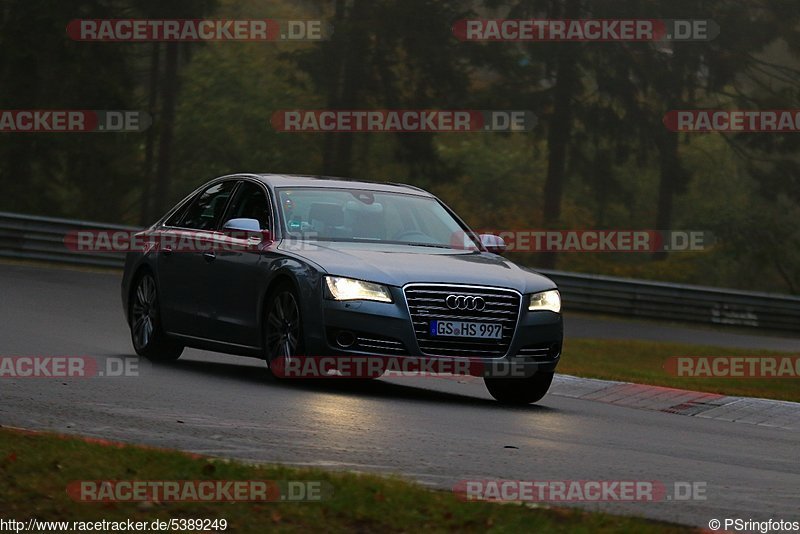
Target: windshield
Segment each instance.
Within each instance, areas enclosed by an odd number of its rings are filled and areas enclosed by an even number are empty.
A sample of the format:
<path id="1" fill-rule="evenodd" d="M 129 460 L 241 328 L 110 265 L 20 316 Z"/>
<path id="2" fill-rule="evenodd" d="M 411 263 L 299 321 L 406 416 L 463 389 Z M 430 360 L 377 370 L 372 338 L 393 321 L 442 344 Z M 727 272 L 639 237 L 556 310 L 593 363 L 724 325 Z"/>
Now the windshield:
<path id="1" fill-rule="evenodd" d="M 475 248 L 474 243 L 465 237 L 465 230 L 436 199 L 414 195 L 350 189 L 298 188 L 278 189 L 281 215 L 286 234 L 299 239 L 308 240 L 350 242 L 370 242 L 464 249 L 466 241 L 468 248 Z"/>

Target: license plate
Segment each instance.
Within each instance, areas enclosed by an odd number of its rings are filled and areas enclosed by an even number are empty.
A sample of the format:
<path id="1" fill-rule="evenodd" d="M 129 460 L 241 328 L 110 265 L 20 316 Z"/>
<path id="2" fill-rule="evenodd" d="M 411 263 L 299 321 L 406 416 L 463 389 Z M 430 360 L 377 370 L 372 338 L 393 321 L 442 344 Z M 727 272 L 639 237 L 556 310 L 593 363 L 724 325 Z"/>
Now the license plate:
<path id="1" fill-rule="evenodd" d="M 502 339 L 502 325 L 495 323 L 461 322 L 463 321 L 431 321 L 430 326 L 430 335 L 434 337 L 465 337 L 483 339 Z"/>

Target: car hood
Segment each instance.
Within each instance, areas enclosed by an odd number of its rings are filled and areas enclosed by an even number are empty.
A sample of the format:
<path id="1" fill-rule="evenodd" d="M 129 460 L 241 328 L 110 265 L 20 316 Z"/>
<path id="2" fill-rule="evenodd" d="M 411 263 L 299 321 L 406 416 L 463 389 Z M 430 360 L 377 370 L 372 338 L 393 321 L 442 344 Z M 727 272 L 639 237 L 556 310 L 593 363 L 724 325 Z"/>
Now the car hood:
<path id="1" fill-rule="evenodd" d="M 342 243 L 323 243 L 303 242 L 290 245 L 284 242 L 278 248 L 315 264 L 328 274 L 344 276 L 395 286 L 402 286 L 409 283 L 447 283 L 492 286 L 514 289 L 522 293 L 532 293 L 556 288 L 555 283 L 546 277 L 531 270 L 517 265 L 498 255 L 480 252 L 413 246 L 382 244 Z"/>

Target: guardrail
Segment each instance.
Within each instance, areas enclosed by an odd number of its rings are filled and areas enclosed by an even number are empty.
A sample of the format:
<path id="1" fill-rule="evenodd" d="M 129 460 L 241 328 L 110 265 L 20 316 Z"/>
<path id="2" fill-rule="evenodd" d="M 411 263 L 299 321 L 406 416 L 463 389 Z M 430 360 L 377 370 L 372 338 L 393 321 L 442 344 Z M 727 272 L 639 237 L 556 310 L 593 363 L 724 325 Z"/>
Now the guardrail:
<path id="1" fill-rule="evenodd" d="M 792 332 L 800 331 L 800 297 L 776 294 L 733 290 L 556 271 L 539 270 L 558 284 L 564 298 L 566 310 L 705 324 L 728 325 Z M 121 253 L 81 252 L 70 250 L 64 243 L 68 232 L 78 230 L 108 230 L 137 231 L 137 227 L 105 224 L 76 220 L 23 215 L 0 212 L 0 257 L 43 261 L 74 265 L 119 268 L 123 267 L 124 257 Z"/>
<path id="2" fill-rule="evenodd" d="M 800 332 L 800 297 L 770 293 L 743 291 L 700 286 L 647 281 L 606 276 L 539 270 L 558 284 L 565 303 L 565 309 L 651 319 L 691 322 L 703 324 L 732 325 L 790 332 Z"/>
<path id="3" fill-rule="evenodd" d="M 77 230 L 111 230 L 134 231 L 140 229 L 135 227 L 98 223 L 76 220 L 23 215 L 0 212 L 0 257 L 43 261 L 74 265 L 116 268 L 122 268 L 124 264 L 124 255 L 119 253 L 81 252 L 70 250 L 65 243 L 66 233 Z"/>

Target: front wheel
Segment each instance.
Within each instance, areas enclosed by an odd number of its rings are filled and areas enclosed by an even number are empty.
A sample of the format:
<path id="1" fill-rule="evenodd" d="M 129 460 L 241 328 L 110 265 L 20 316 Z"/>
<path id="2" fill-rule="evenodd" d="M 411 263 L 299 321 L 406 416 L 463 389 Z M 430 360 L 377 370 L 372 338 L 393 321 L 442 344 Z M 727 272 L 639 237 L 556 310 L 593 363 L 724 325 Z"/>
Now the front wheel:
<path id="1" fill-rule="evenodd" d="M 182 354 L 184 347 L 168 337 L 161 327 L 158 295 L 155 280 L 151 274 L 145 273 L 138 279 L 131 303 L 130 320 L 131 336 L 134 348 L 137 354 L 153 361 L 170 361 L 177 360 Z"/>
<path id="2" fill-rule="evenodd" d="M 498 401 L 504 404 L 517 405 L 525 405 L 534 403 L 542 399 L 548 391 L 552 382 L 554 374 L 553 372 L 539 372 L 530 377 L 522 378 L 484 378 L 484 382 L 490 394 Z"/>
<path id="3" fill-rule="evenodd" d="M 285 366 L 291 358 L 302 354 L 303 346 L 301 315 L 299 300 L 294 290 L 289 285 L 281 285 L 271 292 L 266 308 L 265 327 L 265 354 L 268 365 L 275 375 L 280 374 L 279 366 Z"/>

